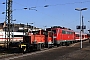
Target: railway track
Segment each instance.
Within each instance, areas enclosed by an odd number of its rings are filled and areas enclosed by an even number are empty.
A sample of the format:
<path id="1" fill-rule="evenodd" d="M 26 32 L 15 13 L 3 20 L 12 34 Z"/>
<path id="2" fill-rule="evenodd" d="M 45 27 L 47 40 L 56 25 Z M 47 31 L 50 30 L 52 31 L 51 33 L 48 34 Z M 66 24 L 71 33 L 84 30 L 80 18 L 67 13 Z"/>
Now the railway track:
<path id="1" fill-rule="evenodd" d="M 49 49 L 45 48 L 40 51 L 37 51 L 24 54 L 22 53 L 18 53 L 8 54 L 6 53 L 0 54 L 0 59 L 7 58 L 14 59 L 12 58 L 17 58 L 26 56 L 36 54 L 49 51 L 52 50 L 65 47 L 74 47 L 72 46 L 78 47 L 79 44 L 80 46 L 80 42 L 76 43 L 75 43 L 68 46 L 64 46 L 56 47 L 56 46 L 52 48 Z M 85 44 L 84 47 L 88 46 L 87 45 L 86 43 L 88 43 L 89 41 L 88 40 L 83 42 L 84 45 Z M 85 43 L 84 42 L 85 42 L 87 42 Z M 17 57 L 17 56 L 18 56 L 19 57 Z"/>

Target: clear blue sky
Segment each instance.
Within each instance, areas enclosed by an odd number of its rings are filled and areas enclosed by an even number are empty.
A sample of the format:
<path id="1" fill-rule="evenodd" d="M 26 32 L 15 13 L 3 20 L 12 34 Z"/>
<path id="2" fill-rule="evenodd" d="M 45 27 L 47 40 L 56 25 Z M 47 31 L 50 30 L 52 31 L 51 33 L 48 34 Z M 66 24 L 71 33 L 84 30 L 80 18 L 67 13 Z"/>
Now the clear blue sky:
<path id="1" fill-rule="evenodd" d="M 86 8 L 84 7 L 89 8 L 85 11 L 82 11 L 82 15 L 84 16 L 84 23 L 86 26 L 87 27 L 86 32 L 88 28 L 89 30 L 90 28 L 90 23 L 88 22 L 90 19 L 90 0 L 13 0 L 13 10 L 12 8 L 13 12 L 13 19 L 16 19 L 16 22 L 13 23 L 25 23 L 23 24 L 34 22 L 34 25 L 37 27 L 44 28 L 44 26 L 47 26 L 48 27 L 56 25 L 64 27 L 70 28 L 76 31 L 76 26 L 79 25 L 80 25 L 80 12 L 75 10 L 75 8 Z M 6 16 L 1 14 L 4 10 L 5 12 L 5 5 L 2 5 L 2 2 L 4 2 L 7 0 L 0 0 L 0 18 L 0 22 L 4 22 L 5 18 L 5 17 Z M 33 7 L 37 7 L 32 9 L 35 9 L 38 11 L 32 10 L 26 10 L 22 9 L 25 7 L 29 8 Z M 45 5 L 49 5 L 48 7 L 44 7 Z"/>

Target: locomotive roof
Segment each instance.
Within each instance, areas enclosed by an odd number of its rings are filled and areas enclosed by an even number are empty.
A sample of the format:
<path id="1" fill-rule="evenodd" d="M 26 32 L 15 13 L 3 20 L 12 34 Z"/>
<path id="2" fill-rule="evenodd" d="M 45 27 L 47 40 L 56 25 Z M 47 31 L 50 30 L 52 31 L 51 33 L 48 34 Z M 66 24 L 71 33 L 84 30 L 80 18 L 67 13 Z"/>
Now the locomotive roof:
<path id="1" fill-rule="evenodd" d="M 52 28 L 52 30 L 55 29 L 61 29 L 62 30 L 74 32 L 73 30 L 69 29 L 57 28 Z"/>

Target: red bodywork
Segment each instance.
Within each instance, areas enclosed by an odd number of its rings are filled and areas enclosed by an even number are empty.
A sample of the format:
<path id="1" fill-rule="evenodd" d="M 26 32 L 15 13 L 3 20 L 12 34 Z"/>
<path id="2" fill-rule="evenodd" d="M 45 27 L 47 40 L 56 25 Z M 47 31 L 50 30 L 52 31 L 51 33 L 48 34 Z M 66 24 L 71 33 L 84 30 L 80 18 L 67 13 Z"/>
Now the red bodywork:
<path id="1" fill-rule="evenodd" d="M 80 33 L 75 32 L 75 40 L 80 40 Z"/>
<path id="2" fill-rule="evenodd" d="M 75 32 L 72 30 L 64 28 L 51 28 L 51 32 L 52 30 L 54 33 L 54 43 L 56 44 L 60 44 L 60 42 L 72 41 L 75 40 Z M 50 29 L 46 29 L 49 30 L 50 30 Z"/>
<path id="3" fill-rule="evenodd" d="M 90 34 L 87 34 L 87 38 L 90 39 Z"/>
<path id="4" fill-rule="evenodd" d="M 46 37 L 45 43 L 48 44 L 53 44 L 54 40 L 53 39 L 53 32 L 51 31 L 47 31 L 48 35 L 44 37 Z"/>
<path id="5" fill-rule="evenodd" d="M 29 41 L 30 44 L 34 44 L 45 43 L 45 35 L 41 34 L 41 31 L 34 31 L 34 33 L 33 34 L 29 33 L 28 32 L 28 36 L 24 36 L 24 39 L 22 40 L 27 41 L 25 40 Z"/>
<path id="6" fill-rule="evenodd" d="M 38 31 L 34 31 L 33 34 L 29 33 L 28 32 L 28 36 L 24 36 L 23 40 L 26 41 L 26 40 L 31 44 L 39 44 L 52 43 L 53 41 L 53 34 L 52 36 L 53 33 L 49 31 L 40 30 Z"/>
<path id="7" fill-rule="evenodd" d="M 34 44 L 44 43 L 45 41 L 45 36 L 43 35 L 32 35 L 28 36 L 30 37 L 30 42 L 31 44 L 36 43 Z"/>
<path id="8" fill-rule="evenodd" d="M 74 31 L 65 29 L 61 29 L 62 34 L 61 32 L 62 35 L 62 40 L 66 40 L 69 41 L 74 40 Z M 64 34 L 64 32 L 65 32 L 65 33 Z"/>
<path id="9" fill-rule="evenodd" d="M 87 34 L 82 33 L 82 36 L 80 36 L 80 33 L 76 32 L 75 33 L 75 40 L 81 40 L 79 39 L 84 40 L 88 38 L 87 35 Z"/>

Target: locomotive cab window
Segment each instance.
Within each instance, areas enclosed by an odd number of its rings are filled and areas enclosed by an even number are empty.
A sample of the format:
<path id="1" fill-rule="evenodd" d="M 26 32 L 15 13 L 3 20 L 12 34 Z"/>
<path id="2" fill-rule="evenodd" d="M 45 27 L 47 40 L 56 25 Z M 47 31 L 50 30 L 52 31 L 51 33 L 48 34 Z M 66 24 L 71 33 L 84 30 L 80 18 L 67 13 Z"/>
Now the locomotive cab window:
<path id="1" fill-rule="evenodd" d="M 49 37 L 52 37 L 53 35 L 53 33 L 51 32 L 49 32 Z"/>
<path id="2" fill-rule="evenodd" d="M 56 33 L 56 30 L 51 30 L 55 33 Z"/>
<path id="3" fill-rule="evenodd" d="M 44 35 L 48 35 L 48 31 L 43 31 L 42 35 L 43 34 Z"/>
<path id="4" fill-rule="evenodd" d="M 36 33 L 38 36 L 39 32 L 40 31 L 33 31 L 31 32 L 35 35 Z"/>

